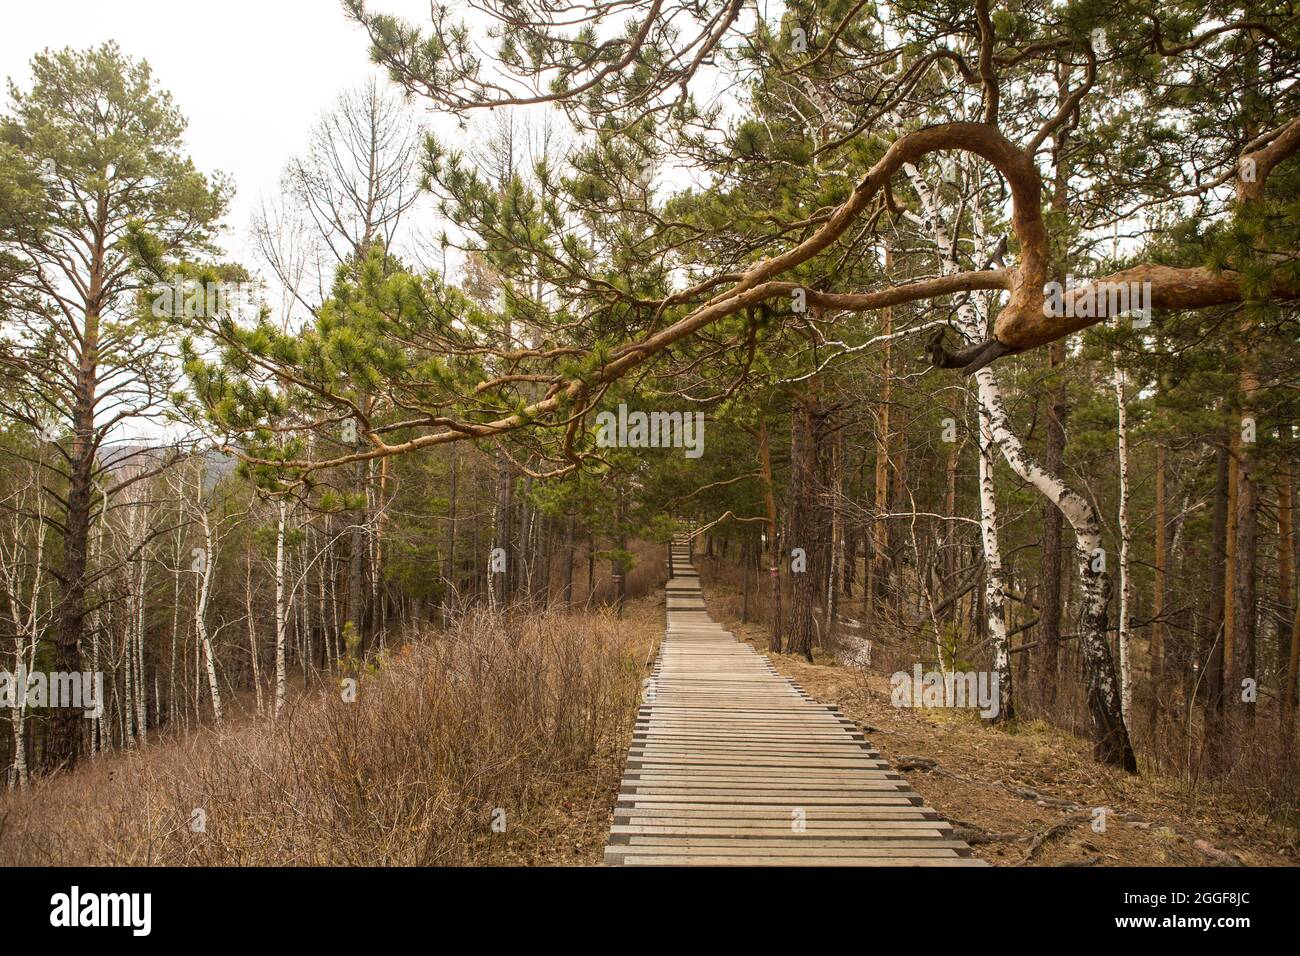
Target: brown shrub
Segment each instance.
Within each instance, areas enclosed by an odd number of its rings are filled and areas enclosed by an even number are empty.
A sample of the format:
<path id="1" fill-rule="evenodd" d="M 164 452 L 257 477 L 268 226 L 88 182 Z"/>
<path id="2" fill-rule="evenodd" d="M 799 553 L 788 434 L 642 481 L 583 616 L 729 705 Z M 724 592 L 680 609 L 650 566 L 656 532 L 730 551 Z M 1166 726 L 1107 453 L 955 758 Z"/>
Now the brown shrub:
<path id="1" fill-rule="evenodd" d="M 354 704 L 331 692 L 299 697 L 276 722 L 249 720 L 100 760 L 0 798 L 0 863 L 7 865 L 197 865 L 462 864 L 498 861 L 508 846 L 533 843 L 560 807 L 586 796 L 595 824 L 603 830 L 644 675 L 663 622 L 657 601 L 631 604 L 620 622 L 611 611 L 515 616 L 510 623 L 481 611 L 465 616 L 450 631 L 404 645 L 360 677 Z M 503 809 L 508 836 L 492 831 L 494 809 Z M 202 814 L 203 833 L 190 826 Z"/>

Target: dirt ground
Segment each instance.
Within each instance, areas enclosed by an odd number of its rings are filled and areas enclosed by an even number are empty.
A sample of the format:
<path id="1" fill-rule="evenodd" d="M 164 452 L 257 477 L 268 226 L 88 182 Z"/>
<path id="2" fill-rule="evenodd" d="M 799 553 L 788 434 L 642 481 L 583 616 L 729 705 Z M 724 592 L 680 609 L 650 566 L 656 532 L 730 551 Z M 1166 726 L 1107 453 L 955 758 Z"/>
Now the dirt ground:
<path id="1" fill-rule="evenodd" d="M 1135 777 L 1094 763 L 1088 742 L 1040 721 L 999 729 L 962 710 L 894 708 L 891 704 L 888 676 L 843 666 L 819 657 L 814 665 L 791 655 L 770 655 L 776 668 L 821 702 L 839 705 L 843 713 L 862 727 L 868 741 L 898 768 L 931 806 L 952 823 L 978 856 L 996 865 L 1078 866 L 1300 865 L 1298 838 L 1238 797 L 1223 796 L 1203 787 L 1193 795 L 1179 781 L 1149 773 Z M 765 627 L 726 622 L 736 635 L 765 653 L 769 639 Z"/>

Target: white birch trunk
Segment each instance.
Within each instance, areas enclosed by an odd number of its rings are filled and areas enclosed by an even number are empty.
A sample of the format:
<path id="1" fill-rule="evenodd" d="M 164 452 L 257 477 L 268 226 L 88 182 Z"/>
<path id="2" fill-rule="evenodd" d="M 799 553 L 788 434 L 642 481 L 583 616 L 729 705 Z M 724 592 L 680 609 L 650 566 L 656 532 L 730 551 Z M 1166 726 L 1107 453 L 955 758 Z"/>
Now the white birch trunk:
<path id="1" fill-rule="evenodd" d="M 15 674 L 34 666 L 34 656 L 36 641 L 34 627 L 30 632 L 23 619 L 16 577 L 17 562 L 6 561 L 4 567 L 6 591 L 12 621 L 15 628 Z M 28 768 L 25 749 L 25 717 L 27 698 L 25 685 L 14 688 L 14 700 L 11 710 L 11 725 L 13 741 L 13 764 L 9 782 L 11 786 L 24 787 L 28 781 Z M 40 564 L 38 547 L 37 576 L 33 583 L 31 624 L 35 624 L 35 611 L 39 597 L 39 572 Z M 15 553 L 18 546 L 15 541 Z"/>
<path id="2" fill-rule="evenodd" d="M 328 554 L 323 552 L 322 547 L 330 547 L 328 542 L 323 546 L 317 540 L 317 550 L 315 560 L 318 564 L 317 575 L 317 616 L 321 631 L 321 640 L 324 646 L 324 654 L 327 667 L 332 670 L 334 661 L 332 650 L 333 644 L 327 615 L 326 572 L 328 564 Z M 317 534 L 313 531 L 313 541 Z"/>
<path id="3" fill-rule="evenodd" d="M 11 559 L 6 561 L 3 568 L 10 612 L 15 629 L 15 670 L 31 672 L 35 665 L 35 656 L 40 637 L 40 610 L 43 578 L 45 525 L 43 520 L 44 500 L 41 490 L 37 489 L 36 496 L 35 545 L 32 563 L 33 572 L 29 602 L 25 619 L 21 612 L 20 585 L 17 575 L 20 566 L 21 530 L 15 532 L 14 549 Z M 11 720 L 14 748 L 12 785 L 22 788 L 27 785 L 29 777 L 25 741 L 25 728 L 26 698 L 25 687 L 16 692 Z"/>
<path id="4" fill-rule="evenodd" d="M 1009 641 L 1005 613 L 1005 577 L 1001 558 L 992 452 L 994 437 L 988 405 L 1001 399 L 997 383 L 987 369 L 976 374 L 979 426 L 979 489 L 981 541 L 986 565 L 985 588 L 987 626 L 993 654 L 993 667 L 998 676 L 999 696 L 998 722 L 1011 719 L 1015 713 Z M 926 220 L 933 233 L 943 270 L 947 273 L 960 271 L 954 249 L 933 193 L 919 171 L 912 164 L 905 164 L 905 169 L 921 201 Z M 958 328 L 972 342 L 986 337 L 987 317 L 968 299 L 959 308 L 955 317 Z"/>
<path id="5" fill-rule="evenodd" d="M 12 708 L 11 722 L 13 743 L 13 768 L 9 785 L 20 788 L 25 787 L 28 781 L 28 772 L 25 749 L 25 693 L 17 693 L 15 697 L 15 702 Z M 21 647 L 18 652 L 18 659 L 23 660 Z"/>
<path id="6" fill-rule="evenodd" d="M 1130 546 L 1127 423 L 1124 374 L 1119 362 L 1120 356 L 1117 350 L 1115 354 L 1114 385 L 1117 407 L 1117 446 L 1119 477 L 1119 509 L 1118 520 L 1120 539 L 1119 570 L 1120 581 L 1119 590 L 1118 643 L 1120 664 L 1121 708 L 1126 724 L 1132 713 L 1132 688 L 1130 634 L 1129 629 L 1129 554 Z"/>
<path id="7" fill-rule="evenodd" d="M 90 750 L 92 759 L 98 757 L 105 746 L 106 735 L 104 729 L 105 702 L 98 699 L 95 710 L 96 715 L 92 720 L 90 731 Z M 90 625 L 92 652 L 92 673 L 99 674 L 101 667 L 100 629 L 102 621 L 102 610 L 97 605 L 92 613 Z M 96 535 L 90 542 L 90 555 L 94 555 L 96 549 L 103 546 L 109 501 L 106 489 L 102 494 L 101 511 Z M 111 738 L 111 722 L 107 737 Z M 107 742 L 111 748 L 111 739 Z"/>
<path id="8" fill-rule="evenodd" d="M 195 627 L 203 658 L 212 703 L 215 722 L 219 725 L 223 719 L 223 710 L 212 645 L 206 625 L 206 610 L 211 588 L 212 572 L 215 562 L 211 524 L 201 497 L 197 503 L 197 507 L 204 539 L 204 554 L 195 606 Z M 200 470 L 200 493 L 202 484 L 202 471 Z"/>
<path id="9" fill-rule="evenodd" d="M 342 655 L 342 648 L 341 629 L 339 611 L 338 592 L 335 588 L 331 589 L 330 610 L 332 649 L 331 654 L 332 666 L 336 665 Z M 329 581 L 338 581 L 338 563 L 333 540 L 326 544 L 328 549 L 326 555 L 329 568 Z M 326 587 L 322 581 L 322 588 Z"/>
<path id="10" fill-rule="evenodd" d="M 299 550 L 299 560 L 301 572 L 296 587 L 297 596 L 293 600 L 297 600 L 296 616 L 297 628 L 297 638 L 304 683 L 304 687 L 308 686 L 311 675 L 312 655 L 310 645 L 309 613 L 310 603 L 308 599 L 307 580 L 309 568 L 305 544 Z"/>
<path id="11" fill-rule="evenodd" d="M 96 716 L 92 718 L 90 738 L 91 757 L 94 758 L 100 755 L 103 732 L 103 708 L 105 703 L 101 700 L 96 700 Z M 98 674 L 101 668 L 99 630 L 97 623 L 93 623 L 91 631 L 92 657 L 92 672 Z"/>
<path id="12" fill-rule="evenodd" d="M 134 668 L 132 662 L 134 658 L 134 624 L 138 599 L 129 599 L 128 606 L 129 614 L 123 630 L 123 644 L 121 656 L 115 659 L 115 667 L 124 663 L 124 694 L 121 706 L 125 748 L 132 748 L 136 745 L 135 709 Z M 110 629 L 110 655 L 112 655 L 112 636 L 116 628 Z"/>
<path id="13" fill-rule="evenodd" d="M 18 688 L 15 693 L 11 716 L 11 723 L 13 747 L 13 763 L 9 781 L 10 786 L 22 788 L 27 784 L 28 774 L 25 747 L 25 721 L 26 695 L 22 688 Z M 16 649 L 15 658 L 18 665 L 24 664 L 24 642 L 20 640 Z M 14 669 L 20 671 L 21 665 Z"/>
<path id="14" fill-rule="evenodd" d="M 1004 405 L 1000 396 L 988 406 L 993 434 L 1013 472 L 1057 504 L 1074 532 L 1081 590 L 1080 638 L 1087 671 L 1089 708 L 1097 759 L 1135 770 L 1131 746 L 1122 711 L 1122 702 L 1109 645 L 1106 638 L 1110 584 L 1106 568 L 1106 555 L 1101 546 L 1101 533 L 1094 509 L 1087 500 L 1067 487 L 1057 476 L 1050 473 L 1028 454 L 1010 428 Z M 991 379 L 996 380 L 990 368 L 985 370 Z"/>
<path id="15" fill-rule="evenodd" d="M 1012 675 L 1005 611 L 1006 593 L 997 524 L 997 509 L 995 493 L 993 435 L 990 418 L 984 403 L 984 393 L 989 386 L 981 379 L 980 387 L 979 423 L 980 427 L 979 448 L 980 520 L 981 535 L 986 562 L 986 592 L 987 618 L 993 652 L 993 668 L 998 677 L 999 706 L 995 721 L 1000 722 L 1014 718 Z"/>

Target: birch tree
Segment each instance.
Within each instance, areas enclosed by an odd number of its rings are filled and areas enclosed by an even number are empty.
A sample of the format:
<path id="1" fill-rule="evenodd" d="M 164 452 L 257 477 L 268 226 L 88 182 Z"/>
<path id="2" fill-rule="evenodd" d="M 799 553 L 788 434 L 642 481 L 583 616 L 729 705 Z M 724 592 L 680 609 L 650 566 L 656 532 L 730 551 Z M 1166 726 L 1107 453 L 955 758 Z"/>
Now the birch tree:
<path id="1" fill-rule="evenodd" d="M 1012 430 L 1001 389 L 993 369 L 985 366 L 976 372 L 982 432 L 986 423 L 990 435 L 1015 473 L 1056 504 L 1074 531 L 1082 594 L 1081 632 L 1088 684 L 1088 703 L 1096 758 L 1136 772 L 1136 761 L 1124 720 L 1122 700 L 1107 639 L 1109 584 L 1099 523 L 1092 505 L 1030 456 Z M 943 219 L 923 178 L 911 167 L 908 175 L 923 204 L 924 220 L 932 225 L 944 270 L 953 271 L 957 265 Z M 990 631 L 994 638 L 995 658 L 1006 670 L 1009 682 L 1009 649 L 1005 645 L 1004 593 L 989 593 Z M 981 329 L 977 316 L 986 315 L 987 303 L 985 296 L 974 296 L 957 310 L 959 332 L 969 337 Z M 981 456 L 981 506 L 992 505 L 991 478 L 988 495 L 984 494 L 985 472 L 983 450 Z M 986 561 L 997 542 L 984 531 Z M 997 640 L 1000 629 L 1005 656 L 999 660 Z M 975 236 L 982 235 L 979 215 L 973 217 Z M 983 531 L 990 523 L 982 509 L 981 524 Z M 977 257 L 989 251 L 977 242 Z M 993 607 L 997 607 L 1000 624 L 993 621 Z"/>
<path id="2" fill-rule="evenodd" d="M 248 510 L 229 510 L 229 503 L 221 496 L 207 490 L 209 483 L 216 485 L 215 477 L 210 474 L 206 457 L 200 455 L 193 458 L 178 475 L 175 483 L 177 499 L 182 501 L 190 521 L 197 530 L 199 544 L 191 549 L 189 571 L 195 575 L 195 593 L 193 615 L 196 643 L 212 706 L 214 721 L 219 725 L 225 718 L 212 630 L 209 623 L 209 606 L 212 596 L 216 569 L 224 540 L 233 528 L 248 516 Z"/>
<path id="3" fill-rule="evenodd" d="M 995 444 L 991 406 L 1002 399 L 991 369 L 985 368 L 976 372 L 978 431 L 980 530 L 985 566 L 986 617 L 1001 700 L 996 721 L 1011 720 L 1015 714 L 1015 702 L 1006 619 L 1006 589 L 998 531 L 998 514 L 994 473 Z M 941 270 L 949 274 L 959 271 L 958 253 L 936 193 L 915 165 L 905 164 L 904 170 L 920 202 L 921 213 L 908 215 L 914 223 L 931 231 Z M 985 311 L 981 308 L 983 298 L 963 302 L 955 312 L 956 328 L 968 341 L 977 341 L 987 334 Z M 975 250 L 975 258 L 982 258 L 988 251 L 981 241 Z M 977 223 L 974 230 L 977 240 L 982 240 L 983 232 Z"/>
<path id="4" fill-rule="evenodd" d="M 20 480 L 9 492 L 0 509 L 9 519 L 0 526 L 0 583 L 7 606 L 14 643 L 12 682 L 11 726 L 13 745 L 13 763 L 8 775 L 9 786 L 24 787 L 28 780 L 28 769 L 25 728 L 28 695 L 25 675 L 34 671 L 36 651 L 48 628 L 54 611 L 48 597 L 48 577 L 44 565 L 47 528 L 41 512 L 44 506 L 38 479 L 30 473 L 13 475 Z M 28 501 L 34 517 L 26 518 Z"/>
<path id="5" fill-rule="evenodd" d="M 195 597 L 193 616 L 196 640 L 201 649 L 215 723 L 220 724 L 224 718 L 215 656 L 208 626 L 208 604 L 211 592 L 215 564 L 217 560 L 216 541 L 204 492 L 205 471 L 201 464 L 193 469 L 193 497 L 184 497 L 191 509 L 191 515 L 199 528 L 201 545 L 192 551 L 190 569 L 196 576 Z"/>
<path id="6" fill-rule="evenodd" d="M 1132 717 L 1132 669 L 1129 624 L 1130 558 L 1131 533 L 1129 523 L 1129 464 L 1127 415 L 1124 372 L 1117 349 L 1112 356 L 1114 363 L 1113 382 L 1117 414 L 1117 448 L 1119 495 L 1118 526 L 1120 542 L 1119 553 L 1119 601 L 1117 621 L 1122 713 L 1127 723 Z"/>

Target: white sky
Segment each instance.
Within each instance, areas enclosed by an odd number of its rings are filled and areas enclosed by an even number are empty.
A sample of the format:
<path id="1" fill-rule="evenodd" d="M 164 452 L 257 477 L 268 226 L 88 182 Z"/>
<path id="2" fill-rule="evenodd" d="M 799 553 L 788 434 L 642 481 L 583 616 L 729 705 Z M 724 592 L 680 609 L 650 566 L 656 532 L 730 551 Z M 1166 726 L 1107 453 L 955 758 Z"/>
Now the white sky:
<path id="1" fill-rule="evenodd" d="M 280 174 L 288 159 L 305 146 L 308 130 L 344 89 L 358 84 L 374 73 L 364 32 L 344 16 L 338 0 L 88 0 L 5 0 L 0 18 L 0 74 L 24 88 L 30 85 L 30 57 L 44 49 L 84 48 L 115 39 L 126 55 L 149 61 L 159 85 L 170 92 L 189 123 L 185 145 L 196 164 L 207 173 L 219 170 L 232 176 L 237 191 L 227 219 L 228 231 L 223 244 L 231 257 L 257 268 L 246 240 L 250 218 L 262 199 L 277 196 Z M 426 23 L 429 0 L 375 0 L 373 8 Z"/>

